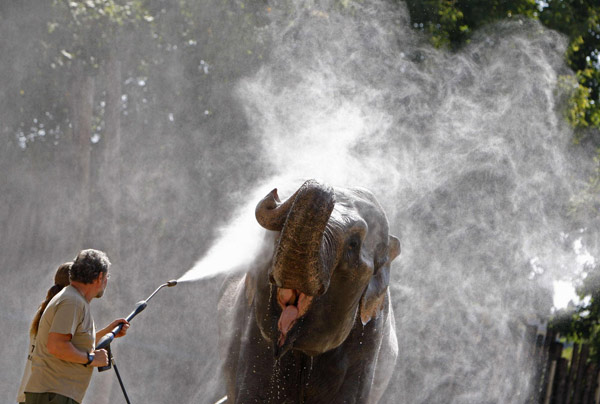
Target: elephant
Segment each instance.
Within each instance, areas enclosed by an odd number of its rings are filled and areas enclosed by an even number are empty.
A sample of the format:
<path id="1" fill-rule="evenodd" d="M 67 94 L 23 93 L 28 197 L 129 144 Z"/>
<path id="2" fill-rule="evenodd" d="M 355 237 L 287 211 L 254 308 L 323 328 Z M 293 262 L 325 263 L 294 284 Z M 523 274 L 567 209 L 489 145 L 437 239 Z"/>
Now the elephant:
<path id="1" fill-rule="evenodd" d="M 398 352 L 398 346 L 389 290 L 390 264 L 400 253 L 400 240 L 389 233 L 388 221 L 382 208 L 370 191 L 362 188 L 334 188 L 315 180 L 308 180 L 292 195 L 281 203 L 276 188 L 259 202 L 255 210 L 257 222 L 265 229 L 263 247 L 258 258 L 248 265 L 247 270 L 225 280 L 219 297 L 219 346 L 227 392 L 227 403 L 377 403 L 385 390 L 393 372 Z"/>

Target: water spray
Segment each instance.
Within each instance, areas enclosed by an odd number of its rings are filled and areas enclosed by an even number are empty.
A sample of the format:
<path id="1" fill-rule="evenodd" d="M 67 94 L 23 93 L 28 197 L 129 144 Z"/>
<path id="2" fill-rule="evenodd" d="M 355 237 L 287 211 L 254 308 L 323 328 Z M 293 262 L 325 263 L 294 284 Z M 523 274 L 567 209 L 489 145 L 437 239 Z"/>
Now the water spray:
<path id="1" fill-rule="evenodd" d="M 130 402 L 119 373 L 118 369 L 111 352 L 110 345 L 125 323 L 121 323 L 101 338 L 95 349 L 97 350 L 102 349 L 107 349 L 109 361 L 108 366 L 98 367 L 98 371 L 101 372 L 109 369 L 114 366 L 115 371 L 127 403 L 130 404 Z M 172 287 L 177 285 L 178 281 L 176 280 L 171 280 L 159 286 L 148 298 L 137 303 L 136 307 L 125 320 L 129 323 L 132 319 L 146 308 L 148 303 L 157 292 L 164 287 Z"/>

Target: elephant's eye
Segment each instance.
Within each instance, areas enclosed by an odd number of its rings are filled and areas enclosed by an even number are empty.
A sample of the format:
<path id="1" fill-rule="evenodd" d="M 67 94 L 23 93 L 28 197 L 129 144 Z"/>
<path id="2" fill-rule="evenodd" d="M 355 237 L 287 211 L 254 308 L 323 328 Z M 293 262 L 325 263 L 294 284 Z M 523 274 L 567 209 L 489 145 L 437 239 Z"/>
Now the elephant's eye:
<path id="1" fill-rule="evenodd" d="M 354 235 L 349 238 L 349 239 L 347 243 L 347 251 L 348 257 L 349 259 L 354 258 L 358 256 L 361 245 L 361 239 L 359 235 Z"/>

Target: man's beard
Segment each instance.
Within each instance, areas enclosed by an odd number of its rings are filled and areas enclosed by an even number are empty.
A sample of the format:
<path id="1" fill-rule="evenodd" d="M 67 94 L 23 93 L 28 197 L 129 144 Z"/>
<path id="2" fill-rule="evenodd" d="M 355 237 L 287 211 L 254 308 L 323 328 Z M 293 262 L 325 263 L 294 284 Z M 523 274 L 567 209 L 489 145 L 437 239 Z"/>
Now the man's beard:
<path id="1" fill-rule="evenodd" d="M 96 298 L 101 298 L 103 296 L 105 289 L 101 289 L 103 290 L 100 290 L 96 296 Z"/>

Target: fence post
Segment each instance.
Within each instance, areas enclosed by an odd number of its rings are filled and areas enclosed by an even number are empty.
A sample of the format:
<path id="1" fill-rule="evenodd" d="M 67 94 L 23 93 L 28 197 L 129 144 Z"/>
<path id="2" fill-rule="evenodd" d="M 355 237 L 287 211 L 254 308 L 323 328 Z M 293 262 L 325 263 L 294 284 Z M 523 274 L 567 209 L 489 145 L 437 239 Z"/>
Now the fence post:
<path id="1" fill-rule="evenodd" d="M 550 368 L 547 379 L 548 380 L 543 404 L 550 404 L 551 394 L 552 396 L 553 384 L 557 365 L 557 361 L 552 359 L 551 363 Z"/>
<path id="2" fill-rule="evenodd" d="M 550 374 L 553 357 L 552 349 L 554 348 L 555 332 L 552 330 L 547 330 L 543 344 L 540 348 L 536 359 L 537 359 L 538 374 L 536 379 L 538 382 L 536 390 L 537 395 L 534 398 L 535 402 L 543 404 L 545 400 L 545 394 L 548 389 L 549 383 L 551 383 L 550 378 Z M 550 385 L 550 390 L 553 390 Z"/>
<path id="3" fill-rule="evenodd" d="M 586 371 L 586 377 L 585 388 L 583 397 L 582 402 L 584 404 L 590 404 L 592 397 L 592 392 L 594 391 L 595 373 L 596 373 L 595 368 L 596 368 L 595 364 L 588 364 Z"/>
<path id="4" fill-rule="evenodd" d="M 582 346 L 581 353 L 579 359 L 579 365 L 577 371 L 577 379 L 575 385 L 573 400 L 573 404 L 579 404 L 581 397 L 585 381 L 585 374 L 586 364 L 589 352 L 589 344 L 583 344 Z"/>
<path id="5" fill-rule="evenodd" d="M 536 333 L 534 345 L 532 350 L 533 356 L 532 355 L 533 371 L 533 384 L 532 393 L 528 401 L 531 404 L 539 404 L 543 397 L 542 393 L 543 389 L 544 373 L 545 364 L 544 357 L 544 335 Z"/>
<path id="6" fill-rule="evenodd" d="M 579 344 L 574 344 L 573 347 L 571 363 L 569 373 L 565 394 L 565 398 L 563 402 L 565 404 L 570 404 L 574 385 L 579 361 Z"/>
<path id="7" fill-rule="evenodd" d="M 548 359 L 548 366 L 546 371 L 545 380 L 545 387 L 542 404 L 550 404 L 555 383 L 555 379 L 558 361 L 559 361 L 562 355 L 562 343 L 554 341 L 552 341 L 549 346 Z M 554 339 L 553 336 L 550 338 Z"/>
<path id="8" fill-rule="evenodd" d="M 558 362 L 557 373 L 555 377 L 556 381 L 556 385 L 553 404 L 560 404 L 564 403 L 565 399 L 565 394 L 568 375 L 568 360 L 561 357 Z"/>
<path id="9" fill-rule="evenodd" d="M 600 404 L 600 370 L 597 374 L 596 381 L 596 387 L 594 397 L 594 404 Z"/>

